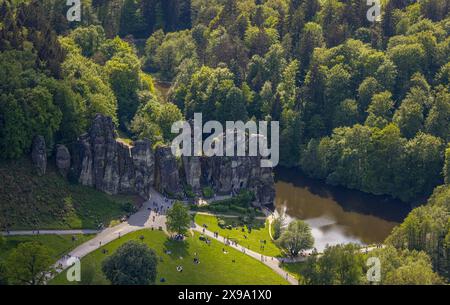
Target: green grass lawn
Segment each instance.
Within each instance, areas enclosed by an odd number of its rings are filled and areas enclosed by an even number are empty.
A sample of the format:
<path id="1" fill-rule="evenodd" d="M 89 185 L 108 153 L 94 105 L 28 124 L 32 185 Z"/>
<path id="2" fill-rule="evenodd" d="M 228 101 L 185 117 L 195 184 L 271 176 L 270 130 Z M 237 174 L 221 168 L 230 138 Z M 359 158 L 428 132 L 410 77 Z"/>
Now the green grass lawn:
<path id="1" fill-rule="evenodd" d="M 234 218 L 218 217 L 209 215 L 195 214 L 195 222 L 202 227 L 204 223 L 207 225 L 209 230 L 213 232 L 219 232 L 219 235 L 236 241 L 241 245 L 256 252 L 269 256 L 281 256 L 282 254 L 281 250 L 272 242 L 269 232 L 269 226 L 267 221 L 259 220 L 254 221 L 253 229 L 250 232 L 246 226 L 237 226 L 231 229 L 223 229 L 219 227 L 218 222 L 219 218 L 224 220 L 227 224 L 239 223 L 239 218 Z M 266 242 L 263 250 L 261 247 L 261 241 L 265 240 Z"/>
<path id="2" fill-rule="evenodd" d="M 143 242 L 156 252 L 160 259 L 158 266 L 157 284 L 183 284 L 204 285 L 223 284 L 227 285 L 266 284 L 288 284 L 284 279 L 262 263 L 216 241 L 212 241 L 209 246 L 199 239 L 200 235 L 196 233 L 195 236 L 187 238 L 183 243 L 171 240 L 162 231 L 141 230 L 127 235 L 110 243 L 82 259 L 81 266 L 81 273 L 84 265 L 88 264 L 95 267 L 96 273 L 93 284 L 110 284 L 101 271 L 101 264 L 103 260 L 125 242 L 131 240 L 138 240 L 141 235 L 145 237 Z M 65 273 L 61 273 L 50 284 L 68 284 Z M 196 252 L 200 260 L 200 264 L 196 264 L 192 261 Z M 178 265 L 183 265 L 183 271 L 179 273 L 176 269 Z M 166 278 L 166 283 L 158 282 L 162 278 Z M 164 250 L 171 250 L 171 255 L 166 254 Z M 108 250 L 107 254 L 102 254 L 102 249 Z M 228 253 L 226 254 L 221 250 L 225 247 Z"/>
<path id="3" fill-rule="evenodd" d="M 55 263 L 59 259 L 64 255 L 68 253 L 79 245 L 85 242 L 93 237 L 95 235 L 85 235 L 79 234 L 73 236 L 77 237 L 75 241 L 72 241 L 72 235 L 50 235 L 28 236 L 15 236 L 5 237 L 5 242 L 0 248 L 0 260 L 6 259 L 14 248 L 15 248 L 21 243 L 34 241 L 39 243 L 49 249 L 50 255 L 55 259 Z"/>
<path id="4" fill-rule="evenodd" d="M 33 168 L 30 160 L 25 158 L 15 161 L 0 161 L 0 226 L 7 225 L 10 230 L 29 229 L 96 229 L 101 222 L 106 226 L 112 221 L 119 218 L 125 214 L 123 207 L 125 202 L 137 202 L 139 198 L 130 196 L 109 196 L 92 188 L 70 183 L 57 172 L 51 160 L 48 165 L 47 172 L 42 178 L 33 173 Z"/>

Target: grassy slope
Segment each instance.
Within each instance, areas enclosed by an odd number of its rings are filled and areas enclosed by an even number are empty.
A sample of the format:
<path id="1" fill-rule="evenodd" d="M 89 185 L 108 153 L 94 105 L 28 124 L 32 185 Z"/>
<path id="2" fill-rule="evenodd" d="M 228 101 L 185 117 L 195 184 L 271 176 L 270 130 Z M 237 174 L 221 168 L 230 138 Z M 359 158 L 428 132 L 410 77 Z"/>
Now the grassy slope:
<path id="1" fill-rule="evenodd" d="M 255 220 L 259 225 L 251 230 L 250 234 L 245 226 L 245 232 L 241 232 L 243 227 L 238 227 L 231 229 L 221 229 L 218 225 L 218 218 L 214 216 L 196 214 L 195 221 L 198 225 L 203 226 L 203 223 L 207 225 L 209 230 L 213 232 L 219 232 L 219 235 L 229 238 L 236 241 L 241 245 L 246 247 L 256 252 L 269 256 L 278 256 L 282 254 L 280 250 L 271 240 L 269 233 L 269 228 L 267 223 L 263 223 L 263 221 Z M 221 218 L 230 224 L 234 221 L 238 221 L 238 218 Z M 263 251 L 260 247 L 261 244 L 260 240 L 267 240 Z M 247 238 L 244 237 L 245 234 Z"/>
<path id="2" fill-rule="evenodd" d="M 94 236 L 92 235 L 75 235 L 76 239 L 75 241 L 72 241 L 72 235 L 40 235 L 38 236 L 17 236 L 5 237 L 5 242 L 0 248 L 0 260 L 7 258 L 11 251 L 21 243 L 34 241 L 39 243 L 48 248 L 52 257 L 56 261 L 64 255 L 68 253 L 79 245 L 85 242 Z"/>
<path id="3" fill-rule="evenodd" d="M 196 285 L 205 284 L 236 284 L 288 284 L 284 279 L 262 263 L 231 248 L 227 248 L 228 254 L 222 252 L 224 245 L 214 240 L 210 246 L 199 240 L 199 233 L 183 242 L 176 242 L 171 240 L 161 231 L 142 230 L 127 235 L 110 243 L 102 248 L 90 254 L 82 260 L 81 269 L 84 264 L 94 265 L 96 269 L 95 284 L 109 284 L 108 280 L 104 277 L 101 271 L 101 263 L 106 256 L 114 252 L 120 245 L 129 240 L 138 240 L 141 235 L 145 237 L 144 242 L 157 253 L 161 260 L 158 266 L 157 284 L 161 284 L 158 280 L 163 277 L 167 280 L 164 284 L 192 284 Z M 64 272 L 54 279 L 53 284 L 68 284 Z M 198 265 L 193 263 L 194 253 L 198 254 L 200 261 Z M 183 265 L 183 272 L 176 272 L 177 265 Z M 164 249 L 171 250 L 171 255 L 165 254 Z M 109 254 L 103 254 L 101 249 L 107 249 Z"/>
<path id="4" fill-rule="evenodd" d="M 296 278 L 300 280 L 302 277 L 302 275 L 301 275 L 303 271 L 305 263 L 303 262 L 298 262 L 296 263 L 285 263 L 281 264 L 281 268 L 282 268 L 288 272 L 290 274 Z"/>
<path id="5" fill-rule="evenodd" d="M 125 214 L 122 208 L 123 203 L 137 200 L 137 197 L 123 196 L 110 196 L 97 191 L 91 188 L 71 184 L 60 176 L 49 161 L 46 175 L 42 177 L 35 175 L 31 163 L 27 158 L 16 161 L 1 161 L 0 166 L 0 224 L 8 224 L 9 229 L 31 229 L 35 228 L 46 229 L 96 229 L 99 223 L 107 224 Z"/>

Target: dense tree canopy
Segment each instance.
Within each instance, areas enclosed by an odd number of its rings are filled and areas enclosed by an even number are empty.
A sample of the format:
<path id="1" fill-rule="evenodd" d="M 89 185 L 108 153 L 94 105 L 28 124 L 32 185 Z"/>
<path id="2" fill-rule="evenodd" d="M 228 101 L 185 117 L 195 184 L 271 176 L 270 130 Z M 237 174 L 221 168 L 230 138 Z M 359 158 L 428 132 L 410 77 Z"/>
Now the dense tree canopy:
<path id="1" fill-rule="evenodd" d="M 399 227 L 395 228 L 387 240 L 388 243 L 398 248 L 412 250 L 423 251 L 427 253 L 431 259 L 434 270 L 437 270 L 440 274 L 448 279 L 450 278 L 449 270 L 450 270 L 448 257 L 450 253 L 448 241 L 450 234 L 450 224 L 449 220 L 450 210 L 450 189 L 449 185 L 437 187 L 427 205 L 419 207 L 413 210 Z"/>
<path id="2" fill-rule="evenodd" d="M 29 285 L 40 285 L 45 283 L 47 274 L 50 270 L 53 262 L 51 257 L 50 257 L 48 249 L 36 242 L 26 242 L 18 245 L 18 247 L 12 250 L 5 264 L 8 276 L 8 282 L 12 284 Z"/>
<path id="3" fill-rule="evenodd" d="M 84 2 L 81 22 L 68 22 L 65 16 L 67 9 L 64 1 L 32 0 L 28 1 L 0 1 L 0 159 L 16 159 L 29 152 L 32 139 L 37 133 L 44 136 L 50 153 L 55 143 L 71 143 L 86 130 L 96 113 L 108 115 L 131 139 L 150 138 L 154 143 L 171 141 L 170 126 L 174 121 L 193 118 L 194 112 L 202 112 L 204 120 L 267 120 L 280 122 L 280 165 L 299 168 L 308 175 L 335 184 L 375 194 L 385 194 L 407 201 L 418 202 L 429 196 L 439 184 L 448 183 L 436 189 L 428 205 L 415 209 L 387 241 L 401 250 L 386 249 L 386 257 L 398 257 L 399 264 L 383 279 L 387 283 L 437 283 L 423 252 L 427 254 L 435 271 L 448 278 L 448 185 L 450 178 L 450 30 L 449 4 L 446 0 L 386 1 L 379 22 L 371 23 L 366 19 L 367 6 L 360 1 L 328 0 L 94 0 Z M 312 283 L 358 283 L 362 268 L 353 247 L 329 248 L 325 255 L 312 265 L 309 272 L 321 274 L 319 281 L 312 275 L 305 280 Z M 154 77 L 171 86 L 167 93 L 154 81 Z M 288 231 L 278 239 L 288 245 Z M 345 274 L 340 271 L 346 263 L 352 265 Z M 292 255 L 299 252 L 287 245 Z"/>
<path id="4" fill-rule="evenodd" d="M 388 194 L 408 201 L 429 195 L 435 186 L 444 181 L 444 151 L 450 138 L 450 120 L 448 7 L 436 0 L 410 5 L 391 2 L 383 10 L 382 21 L 372 26 L 365 18 L 365 7 L 353 2 L 304 0 L 238 1 L 190 1 L 128 0 L 118 5 L 119 12 L 106 2 L 95 0 L 86 12 L 87 20 L 75 25 L 64 25 L 55 32 L 50 29 L 58 21 L 61 7 L 46 1 L 30 10 L 29 4 L 3 4 L 0 42 L 2 74 L 0 93 L 0 148 L 2 158 L 17 158 L 29 150 L 31 139 L 37 133 L 44 135 L 51 148 L 56 141 L 70 142 L 86 129 L 89 122 L 97 112 L 108 115 L 134 138 L 147 137 L 155 141 L 170 141 L 168 125 L 182 115 L 189 120 L 195 112 L 202 112 L 205 120 L 280 120 L 281 165 L 299 168 L 308 174 L 338 184 L 376 194 Z M 172 83 L 165 105 L 160 93 L 155 92 L 152 80 L 142 69 Z M 114 33 L 148 39 L 138 54 L 133 46 L 117 37 L 113 38 Z M 109 15 L 118 25 L 105 21 Z M 378 167 L 379 162 L 387 162 L 386 167 Z"/>
<path id="5" fill-rule="evenodd" d="M 191 221 L 191 219 L 188 208 L 184 204 L 180 202 L 175 202 L 173 206 L 167 211 L 167 227 L 169 231 L 179 234 L 185 234 L 189 228 Z"/>
<path id="6" fill-rule="evenodd" d="M 118 248 L 116 252 L 104 260 L 102 264 L 102 270 L 106 277 L 110 280 L 113 285 L 149 285 L 155 283 L 157 272 L 157 266 L 158 260 L 156 254 L 144 244 L 134 241 L 129 241 Z"/>
<path id="7" fill-rule="evenodd" d="M 350 244 L 346 245 L 338 245 L 325 248 L 323 255 L 319 257 L 312 255 L 306 262 L 302 274 L 304 283 L 312 285 L 351 285 L 362 284 L 364 280 L 363 273 L 365 264 L 364 255 L 359 251 L 359 247 L 355 245 Z"/>
<path id="8" fill-rule="evenodd" d="M 300 220 L 297 220 L 290 223 L 286 229 L 280 236 L 277 240 L 277 244 L 282 248 L 290 255 L 294 257 L 298 256 L 299 252 L 309 249 L 314 245 L 314 239 L 311 233 L 311 229 L 308 224 Z"/>

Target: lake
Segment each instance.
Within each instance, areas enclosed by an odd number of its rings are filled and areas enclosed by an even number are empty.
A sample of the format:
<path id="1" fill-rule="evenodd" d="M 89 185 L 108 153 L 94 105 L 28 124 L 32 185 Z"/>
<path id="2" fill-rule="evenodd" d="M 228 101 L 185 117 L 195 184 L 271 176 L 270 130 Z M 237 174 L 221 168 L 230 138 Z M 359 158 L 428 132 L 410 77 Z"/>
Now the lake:
<path id="1" fill-rule="evenodd" d="M 368 194 L 355 190 L 327 185 L 323 181 L 306 178 L 301 172 L 295 170 L 278 168 L 275 176 L 276 184 L 276 191 L 275 208 L 280 213 L 285 213 L 287 220 L 298 219 L 304 220 L 311 226 L 316 248 L 321 252 L 329 244 L 349 243 L 366 244 L 382 243 L 394 227 L 400 223 L 412 209 L 411 205 L 385 196 L 377 196 Z"/>

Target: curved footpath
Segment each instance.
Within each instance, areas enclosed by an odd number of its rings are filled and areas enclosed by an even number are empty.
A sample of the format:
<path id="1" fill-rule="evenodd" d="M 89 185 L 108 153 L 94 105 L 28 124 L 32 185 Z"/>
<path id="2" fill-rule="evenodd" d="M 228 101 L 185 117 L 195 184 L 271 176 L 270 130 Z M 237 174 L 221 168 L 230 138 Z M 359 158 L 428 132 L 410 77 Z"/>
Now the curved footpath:
<path id="1" fill-rule="evenodd" d="M 1 232 L 1 235 L 8 236 L 33 235 L 67 235 L 88 234 L 96 234 L 102 231 L 99 230 L 81 229 L 78 230 L 18 230 L 6 232 Z"/>
<path id="2" fill-rule="evenodd" d="M 98 233 L 94 238 L 80 245 L 73 250 L 66 256 L 57 261 L 54 266 L 58 272 L 64 271 L 67 267 L 67 260 L 71 257 L 75 257 L 80 259 L 114 240 L 118 239 L 127 234 L 133 232 L 147 228 L 161 229 L 167 232 L 166 227 L 166 218 L 165 213 L 172 205 L 172 201 L 165 198 L 159 193 L 152 189 L 149 200 L 144 203 L 142 208 L 136 213 L 130 216 L 128 221 L 113 227 L 107 228 L 101 231 L 93 230 L 60 230 L 18 231 L 1 232 L 5 236 L 49 234 L 62 235 L 87 234 L 93 234 Z M 279 266 L 281 262 L 294 262 L 289 259 L 283 259 L 265 256 L 241 246 L 227 243 L 226 238 L 219 236 L 214 238 L 214 233 L 201 227 L 194 223 L 191 229 L 199 232 L 226 245 L 262 262 L 288 281 L 291 285 L 298 285 L 298 281 L 281 268 Z M 155 213 L 154 208 L 158 206 L 160 213 Z M 301 258 L 294 261 L 296 262 L 304 259 Z"/>
<path id="3" fill-rule="evenodd" d="M 202 227 L 195 223 L 192 229 L 201 233 L 211 239 L 217 240 L 218 241 L 247 255 L 255 259 L 259 260 L 263 263 L 269 267 L 281 276 L 285 278 L 290 284 L 294 285 L 298 285 L 298 280 L 294 278 L 281 268 L 279 266 L 281 262 L 281 259 L 275 257 L 265 256 L 241 246 L 228 242 L 226 238 L 222 236 L 215 237 L 214 233 Z M 283 262 L 288 262 L 287 260 L 283 260 Z"/>

